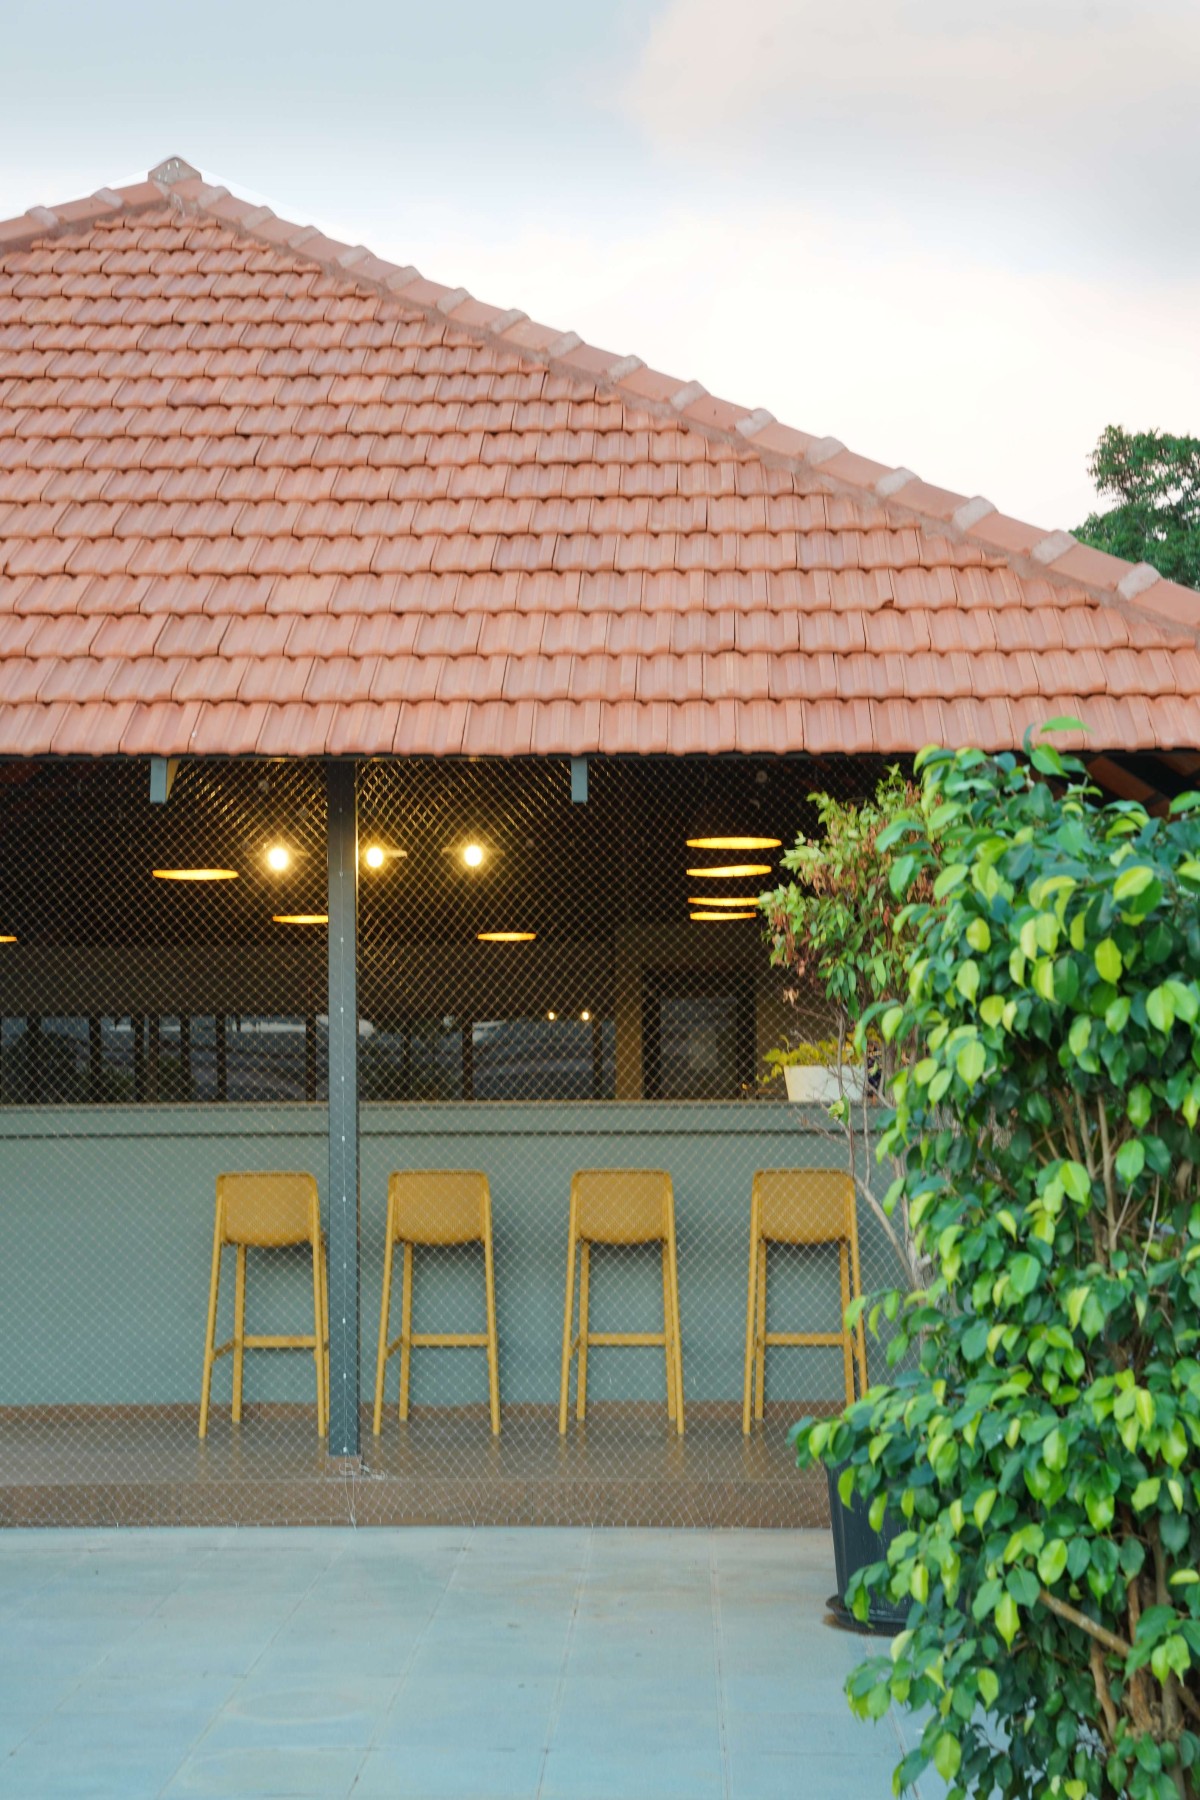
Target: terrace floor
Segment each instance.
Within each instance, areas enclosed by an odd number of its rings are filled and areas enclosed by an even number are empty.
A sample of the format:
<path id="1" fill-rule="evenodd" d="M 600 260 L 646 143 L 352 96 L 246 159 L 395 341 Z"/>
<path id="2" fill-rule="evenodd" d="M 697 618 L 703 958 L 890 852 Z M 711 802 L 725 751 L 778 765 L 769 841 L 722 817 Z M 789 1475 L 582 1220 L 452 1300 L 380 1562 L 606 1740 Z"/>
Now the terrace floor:
<path id="1" fill-rule="evenodd" d="M 767 1407 L 767 1421 L 743 1438 L 740 1404 L 688 1404 L 686 1435 L 678 1438 L 662 1406 L 599 1402 L 560 1439 L 556 1407 L 506 1406 L 499 1440 L 490 1434 L 486 1407 L 414 1409 L 410 1424 L 399 1426 L 392 1405 L 381 1437 L 372 1436 L 370 1409 L 362 1409 L 362 1466 L 345 1469 L 326 1455 L 310 1406 L 248 1405 L 242 1425 L 232 1426 L 227 1404 L 214 1409 L 206 1442 L 198 1441 L 195 1406 L 0 1408 L 0 1526 L 418 1526 L 446 1522 L 490 1526 L 667 1526 L 808 1528 L 828 1525 L 827 1487 L 823 1471 L 797 1471 L 786 1433 L 802 1408 L 791 1401 Z"/>
<path id="2" fill-rule="evenodd" d="M 833 1570 L 826 1532 L 437 1529 L 11 1531 L 0 1533 L 0 1796 L 149 1800 L 153 1796 L 320 1796 L 322 1800 L 710 1800 L 884 1800 L 912 1723 L 892 1715 L 873 1726 L 852 1720 L 840 1688 L 866 1643 L 822 1622 Z M 921 1800 L 945 1790 L 927 1777 Z"/>

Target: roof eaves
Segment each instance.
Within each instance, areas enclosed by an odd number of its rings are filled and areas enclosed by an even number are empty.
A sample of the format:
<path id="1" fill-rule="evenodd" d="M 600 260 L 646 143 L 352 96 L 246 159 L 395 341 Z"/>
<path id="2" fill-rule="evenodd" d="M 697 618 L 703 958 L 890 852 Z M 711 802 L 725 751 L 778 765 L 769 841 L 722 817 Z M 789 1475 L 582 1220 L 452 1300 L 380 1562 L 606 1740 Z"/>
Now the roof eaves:
<path id="1" fill-rule="evenodd" d="M 699 383 L 650 369 L 636 356 L 614 357 L 584 342 L 576 333 L 537 323 L 521 312 L 497 309 L 374 255 L 364 247 L 344 244 L 315 229 L 279 219 L 269 208 L 239 200 L 225 188 L 211 186 L 183 159 L 172 157 L 157 165 L 145 182 L 51 208 L 35 207 L 18 219 L 0 223 L 0 257 L 57 233 L 82 229 L 116 209 L 134 212 L 169 201 L 183 211 L 215 219 L 233 231 L 317 263 L 328 274 L 376 289 L 400 303 L 509 349 L 535 356 L 557 373 L 586 379 L 630 404 L 756 455 L 766 464 L 787 471 L 814 490 L 882 503 L 892 524 L 910 524 L 971 545 L 1025 577 L 1082 589 L 1099 603 L 1171 632 L 1190 631 L 1200 643 L 1200 595 L 1161 576 L 1149 563 L 1134 565 L 1082 546 L 1066 531 L 1049 532 L 1009 517 L 985 500 L 930 486 L 906 468 L 893 468 L 853 453 L 834 437 L 818 437 L 778 423 L 764 408 L 752 409 L 711 396 Z"/>

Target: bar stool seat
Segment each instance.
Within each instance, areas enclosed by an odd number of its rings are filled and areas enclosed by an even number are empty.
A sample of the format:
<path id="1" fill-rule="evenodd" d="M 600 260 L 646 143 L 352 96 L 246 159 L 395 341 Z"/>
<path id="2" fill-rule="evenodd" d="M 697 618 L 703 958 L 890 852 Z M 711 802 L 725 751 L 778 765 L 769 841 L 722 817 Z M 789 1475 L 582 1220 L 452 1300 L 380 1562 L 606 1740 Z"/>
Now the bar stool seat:
<path id="1" fill-rule="evenodd" d="M 328 1288 L 326 1250 L 321 1228 L 318 1187 L 313 1175 L 303 1172 L 222 1173 L 217 1177 L 214 1235 L 199 1422 L 199 1438 L 207 1436 L 213 1364 L 223 1355 L 233 1354 L 232 1420 L 239 1424 L 242 1416 L 244 1357 L 245 1349 L 312 1349 L 315 1361 L 318 1435 L 326 1436 L 328 1417 Z M 281 1249 L 308 1243 L 312 1252 L 314 1329 L 311 1334 L 246 1334 L 245 1305 L 247 1249 Z M 215 1343 L 222 1251 L 229 1244 L 236 1248 L 234 1321 L 233 1336 L 219 1347 Z"/>
<path id="2" fill-rule="evenodd" d="M 485 1347 L 487 1352 L 490 1420 L 494 1436 L 501 1430 L 492 1225 L 489 1183 L 484 1172 L 442 1170 L 393 1172 L 389 1179 L 384 1266 L 372 1432 L 381 1433 L 386 1365 L 391 1356 L 400 1351 L 399 1420 L 408 1420 L 412 1348 L 426 1347 Z M 481 1333 L 416 1333 L 412 1331 L 413 1248 L 482 1243 L 485 1281 L 486 1330 Z M 397 1243 L 403 1244 L 401 1331 L 389 1342 L 393 1251 Z"/>
<path id="3" fill-rule="evenodd" d="M 843 1352 L 846 1406 L 853 1404 L 855 1363 L 862 1392 L 867 1384 L 865 1336 L 861 1315 L 852 1331 L 844 1319 L 852 1298 L 861 1292 L 856 1202 L 854 1181 L 846 1171 L 834 1169 L 781 1169 L 757 1171 L 752 1184 L 749 1273 L 744 1373 L 743 1433 L 750 1434 L 752 1398 L 755 1420 L 764 1418 L 766 1348 L 770 1345 L 811 1346 L 840 1346 Z M 841 1329 L 834 1331 L 767 1331 L 767 1247 L 769 1243 L 809 1246 L 838 1245 L 842 1314 Z"/>
<path id="4" fill-rule="evenodd" d="M 682 1436 L 684 1429 L 684 1412 L 674 1205 L 671 1177 L 665 1170 L 578 1170 L 571 1180 L 568 1256 L 560 1393 L 559 1430 L 563 1436 L 567 1430 L 571 1362 L 578 1355 L 576 1415 L 581 1422 L 586 1416 L 588 1346 L 663 1346 L 668 1417 Z M 589 1327 L 590 1252 L 592 1244 L 617 1245 L 662 1244 L 663 1328 L 661 1332 L 592 1332 Z M 579 1256 L 579 1331 L 575 1331 L 576 1252 Z"/>

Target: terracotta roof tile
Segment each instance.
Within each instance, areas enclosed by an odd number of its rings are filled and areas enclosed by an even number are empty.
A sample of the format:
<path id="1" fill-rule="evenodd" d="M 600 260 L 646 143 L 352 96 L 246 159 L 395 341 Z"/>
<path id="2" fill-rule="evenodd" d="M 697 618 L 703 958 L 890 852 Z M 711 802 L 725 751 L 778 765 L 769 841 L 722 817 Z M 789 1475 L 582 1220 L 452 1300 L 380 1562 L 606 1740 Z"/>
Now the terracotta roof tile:
<path id="1" fill-rule="evenodd" d="M 3 726 L 27 754 L 146 754 L 193 741 L 193 754 L 579 753 L 591 748 L 648 754 L 911 749 L 946 732 L 1010 744 L 1066 697 L 1095 721 L 1092 746 L 1195 742 L 1200 731 L 1200 599 L 1186 590 L 1001 513 L 665 375 L 418 278 L 293 226 L 187 178 L 169 189 L 142 183 L 119 212 L 98 200 L 0 229 L 0 652 L 12 691 Z"/>

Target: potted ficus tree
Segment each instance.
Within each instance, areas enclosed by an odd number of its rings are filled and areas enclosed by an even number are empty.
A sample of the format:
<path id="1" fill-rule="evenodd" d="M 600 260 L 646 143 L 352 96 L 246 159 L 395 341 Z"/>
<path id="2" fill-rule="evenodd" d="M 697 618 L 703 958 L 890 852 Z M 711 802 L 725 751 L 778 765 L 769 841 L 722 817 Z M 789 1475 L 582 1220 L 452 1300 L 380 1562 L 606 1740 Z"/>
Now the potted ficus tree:
<path id="1" fill-rule="evenodd" d="M 878 1718 L 892 1702 L 929 1711 L 919 1745 L 897 1768 L 898 1790 L 932 1762 L 956 1795 L 1021 1800 L 1195 1800 L 1200 1793 L 1200 848 L 1200 795 L 1185 796 L 1164 820 L 1130 803 L 1101 804 L 1081 765 L 1042 743 L 1027 758 L 932 751 L 923 760 L 922 817 L 942 834 L 936 857 L 926 832 L 903 822 L 883 841 L 901 855 L 895 883 L 934 873 L 935 902 L 923 897 L 903 919 L 916 938 L 904 991 L 875 1015 L 883 1039 L 918 1041 L 921 1058 L 896 1072 L 894 1116 L 881 1145 L 902 1167 L 888 1207 L 906 1206 L 917 1249 L 932 1260 L 933 1280 L 904 1299 L 888 1356 L 915 1349 L 916 1368 L 799 1434 L 799 1457 L 843 1464 L 842 1484 L 878 1517 L 898 1506 L 907 1527 L 849 1589 L 856 1611 L 881 1592 L 910 1609 L 890 1657 L 867 1660 L 847 1682 L 853 1709 Z"/>
<path id="2" fill-rule="evenodd" d="M 820 829 L 816 837 L 801 837 L 782 859 L 792 878 L 760 900 L 771 934 L 771 959 L 795 984 L 784 991 L 795 1000 L 803 987 L 815 983 L 834 1026 L 834 1035 L 815 1047 L 802 1043 L 767 1056 L 787 1073 L 796 1067 L 824 1078 L 819 1090 L 799 1096 L 825 1102 L 824 1119 L 853 1178 L 860 1205 L 873 1216 L 896 1258 L 890 1288 L 920 1288 L 929 1268 L 913 1241 L 905 1203 L 888 1210 L 882 1200 L 899 1171 L 881 1164 L 876 1153 L 880 1105 L 898 1068 L 917 1051 L 914 1037 L 893 1031 L 886 1040 L 860 1028 L 871 1010 L 904 994 L 911 935 L 893 885 L 898 862 L 916 891 L 932 899 L 931 876 L 917 867 L 910 848 L 888 837 L 897 824 L 917 814 L 919 791 L 893 766 L 865 801 L 842 802 L 823 792 L 811 795 Z M 830 1468 L 830 1500 L 837 1582 L 833 1611 L 846 1617 L 846 1590 L 855 1569 L 877 1562 L 891 1521 L 871 1521 L 851 1495 L 844 1507 L 838 1497 L 836 1468 Z M 885 1630 L 902 1616 L 881 1592 L 872 1596 L 870 1623 Z"/>

